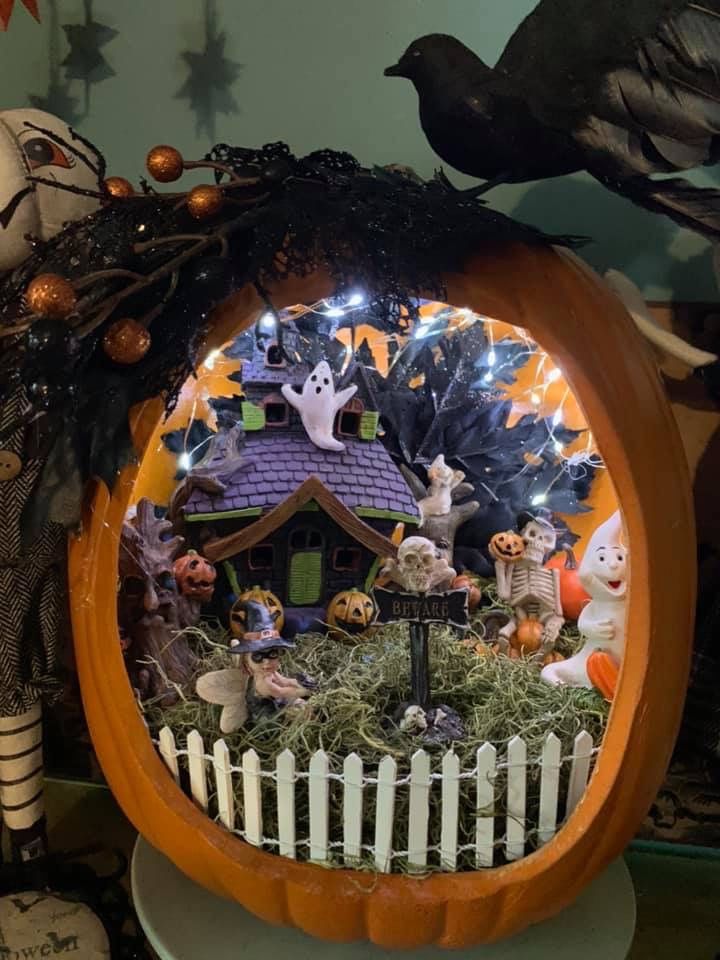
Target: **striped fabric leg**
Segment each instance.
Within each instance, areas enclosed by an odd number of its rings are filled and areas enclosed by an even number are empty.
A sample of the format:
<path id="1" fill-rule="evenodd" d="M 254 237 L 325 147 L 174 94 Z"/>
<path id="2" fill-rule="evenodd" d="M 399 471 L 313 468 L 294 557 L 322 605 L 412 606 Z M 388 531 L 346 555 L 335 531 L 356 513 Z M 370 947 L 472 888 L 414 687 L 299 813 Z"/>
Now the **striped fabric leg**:
<path id="1" fill-rule="evenodd" d="M 15 856 L 23 861 L 33 859 L 46 853 L 44 813 L 42 730 L 41 703 L 37 702 L 30 710 L 12 717 L 0 717 L 0 804 L 3 822 L 9 831 Z"/>

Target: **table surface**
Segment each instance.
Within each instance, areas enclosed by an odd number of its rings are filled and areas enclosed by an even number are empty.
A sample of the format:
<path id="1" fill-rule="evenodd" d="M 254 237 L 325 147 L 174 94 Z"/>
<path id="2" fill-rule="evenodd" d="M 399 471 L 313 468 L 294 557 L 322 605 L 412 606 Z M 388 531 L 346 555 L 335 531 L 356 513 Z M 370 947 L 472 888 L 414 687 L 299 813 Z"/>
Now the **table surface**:
<path id="1" fill-rule="evenodd" d="M 250 960 L 255 956 L 260 960 L 280 951 L 296 960 L 381 960 L 402 955 L 363 943 L 334 944 L 316 940 L 294 929 L 274 927 L 254 917 L 237 904 L 214 896 L 188 879 L 168 860 L 140 837 L 133 855 L 131 879 L 135 908 L 147 938 L 161 960 L 236 960 L 239 954 Z M 487 946 L 449 952 L 435 948 L 413 950 L 411 955 L 424 960 L 471 957 L 481 957 L 485 960 L 539 960 L 626 960 L 633 938 L 636 917 L 634 888 L 627 868 L 622 860 L 618 860 L 589 886 L 575 903 L 559 915 L 507 941 Z"/>

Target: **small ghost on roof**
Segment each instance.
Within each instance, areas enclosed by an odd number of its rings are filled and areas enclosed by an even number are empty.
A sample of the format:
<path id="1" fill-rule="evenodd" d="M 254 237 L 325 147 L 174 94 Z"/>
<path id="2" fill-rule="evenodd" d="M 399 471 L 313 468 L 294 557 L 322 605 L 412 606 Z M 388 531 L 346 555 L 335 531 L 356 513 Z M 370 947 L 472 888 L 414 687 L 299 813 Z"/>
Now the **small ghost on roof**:
<path id="1" fill-rule="evenodd" d="M 298 410 L 305 430 L 312 443 L 320 449 L 332 451 L 343 451 L 346 445 L 333 436 L 334 423 L 337 412 L 348 403 L 357 390 L 357 385 L 352 385 L 336 393 L 331 370 L 326 361 L 320 361 L 304 382 L 301 393 L 297 393 L 290 384 L 282 385 L 282 393 L 289 404 Z"/>

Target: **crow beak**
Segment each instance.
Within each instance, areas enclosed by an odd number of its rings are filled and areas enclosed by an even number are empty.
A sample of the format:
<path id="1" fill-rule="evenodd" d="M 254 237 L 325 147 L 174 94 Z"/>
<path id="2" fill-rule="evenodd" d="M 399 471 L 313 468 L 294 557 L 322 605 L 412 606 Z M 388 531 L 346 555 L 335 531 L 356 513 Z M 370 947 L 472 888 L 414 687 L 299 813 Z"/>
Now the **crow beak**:
<path id="1" fill-rule="evenodd" d="M 388 77 L 392 77 L 403 76 L 400 65 L 399 63 L 388 67 L 384 71 L 384 76 Z"/>

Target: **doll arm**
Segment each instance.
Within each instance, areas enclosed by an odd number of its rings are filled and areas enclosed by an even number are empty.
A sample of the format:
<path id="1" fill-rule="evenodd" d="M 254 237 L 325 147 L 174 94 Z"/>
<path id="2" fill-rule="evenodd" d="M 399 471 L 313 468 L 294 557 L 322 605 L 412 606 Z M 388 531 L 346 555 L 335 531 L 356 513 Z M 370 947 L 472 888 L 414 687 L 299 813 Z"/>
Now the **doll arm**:
<path id="1" fill-rule="evenodd" d="M 583 636 L 592 641 L 599 642 L 606 642 L 612 640 L 615 634 L 615 627 L 611 619 L 598 615 L 597 610 L 593 610 L 594 603 L 590 602 L 583 609 L 578 620 L 578 628 Z"/>
<path id="2" fill-rule="evenodd" d="M 283 396 L 290 405 L 300 411 L 301 403 L 301 395 L 296 392 L 290 384 L 284 384 L 281 388 L 281 392 Z"/>

